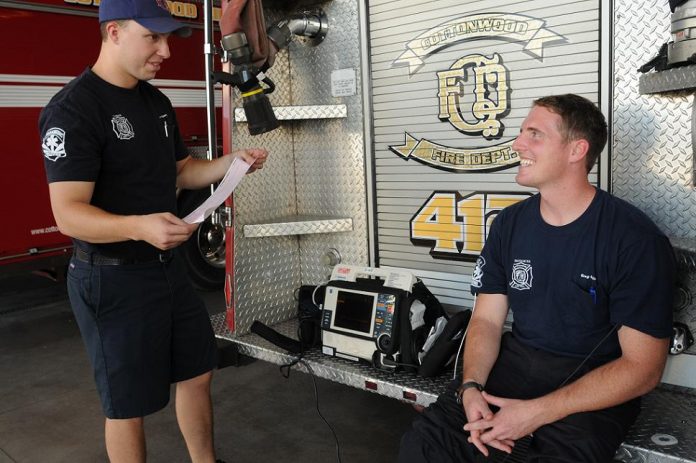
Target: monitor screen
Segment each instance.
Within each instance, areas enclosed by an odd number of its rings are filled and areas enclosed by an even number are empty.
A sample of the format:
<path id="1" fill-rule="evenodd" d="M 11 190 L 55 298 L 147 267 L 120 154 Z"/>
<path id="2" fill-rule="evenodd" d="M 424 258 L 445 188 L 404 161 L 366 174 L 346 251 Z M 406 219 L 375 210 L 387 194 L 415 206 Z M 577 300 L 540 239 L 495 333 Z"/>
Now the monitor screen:
<path id="1" fill-rule="evenodd" d="M 367 334 L 371 334 L 371 330 L 373 323 L 373 310 L 375 295 L 366 294 L 343 291 L 338 290 L 334 318 L 334 326 Z"/>

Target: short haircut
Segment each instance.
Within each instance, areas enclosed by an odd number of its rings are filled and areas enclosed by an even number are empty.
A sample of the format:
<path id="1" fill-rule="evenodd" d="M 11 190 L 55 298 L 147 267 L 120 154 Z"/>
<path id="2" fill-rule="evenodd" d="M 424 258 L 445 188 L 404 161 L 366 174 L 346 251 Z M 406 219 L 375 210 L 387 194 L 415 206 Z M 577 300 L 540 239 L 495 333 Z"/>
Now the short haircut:
<path id="1" fill-rule="evenodd" d="M 543 97 L 533 101 L 534 106 L 543 107 L 560 116 L 562 121 L 559 129 L 566 143 L 575 140 L 583 139 L 588 142 L 589 148 L 586 157 L 586 169 L 589 174 L 606 143 L 608 135 L 608 129 L 605 117 L 596 105 L 586 98 L 573 94 L 566 94 Z"/>
<path id="2" fill-rule="evenodd" d="M 117 23 L 119 27 L 123 27 L 131 20 L 125 19 L 121 20 L 111 20 L 100 23 L 100 30 L 102 42 L 105 42 L 107 39 L 106 25 L 111 22 L 115 22 Z"/>

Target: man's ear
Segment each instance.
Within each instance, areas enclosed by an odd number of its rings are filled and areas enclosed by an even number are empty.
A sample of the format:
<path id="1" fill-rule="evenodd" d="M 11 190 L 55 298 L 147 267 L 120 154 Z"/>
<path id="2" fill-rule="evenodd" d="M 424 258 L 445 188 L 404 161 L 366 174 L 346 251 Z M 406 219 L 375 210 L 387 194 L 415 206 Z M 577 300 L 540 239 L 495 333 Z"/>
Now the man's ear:
<path id="1" fill-rule="evenodd" d="M 107 40 L 116 44 L 120 43 L 119 42 L 119 38 L 121 27 L 117 21 L 111 21 L 106 24 L 105 29 Z"/>
<path id="2" fill-rule="evenodd" d="M 578 139 L 571 142 L 572 143 L 571 160 L 574 162 L 578 162 L 582 161 L 583 163 L 589 149 L 589 142 L 584 139 Z"/>

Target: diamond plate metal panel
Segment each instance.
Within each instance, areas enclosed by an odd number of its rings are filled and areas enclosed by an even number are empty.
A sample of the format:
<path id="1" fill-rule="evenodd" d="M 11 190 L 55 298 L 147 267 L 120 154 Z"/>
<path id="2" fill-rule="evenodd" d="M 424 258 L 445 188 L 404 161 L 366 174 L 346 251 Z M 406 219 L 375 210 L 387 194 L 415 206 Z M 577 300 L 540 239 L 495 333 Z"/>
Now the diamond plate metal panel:
<path id="1" fill-rule="evenodd" d="M 626 463 L 689 463 L 693 461 L 672 456 L 661 453 L 648 451 L 631 445 L 623 444 L 615 456 L 615 461 Z"/>
<path id="2" fill-rule="evenodd" d="M 691 242 L 696 236 L 696 197 L 693 186 L 692 107 L 695 97 L 682 91 L 665 94 L 640 95 L 639 80 L 648 91 L 663 86 L 685 85 L 690 81 L 696 81 L 696 66 L 676 69 L 655 75 L 641 77 L 636 69 L 653 57 L 662 43 L 670 39 L 670 10 L 666 2 L 653 0 L 619 0 L 615 2 L 614 35 L 614 85 L 612 143 L 612 192 L 635 205 L 648 214 L 666 234 L 683 240 L 671 238 L 676 247 L 695 248 Z M 694 288 L 694 258 L 691 252 L 677 252 L 682 283 L 687 288 Z M 688 324 L 692 331 L 696 331 L 696 308 L 692 304 L 675 314 L 675 319 Z M 689 352 L 696 352 L 693 347 Z"/>
<path id="3" fill-rule="evenodd" d="M 696 196 L 691 185 L 692 177 L 691 105 L 693 97 L 682 92 L 668 95 L 639 95 L 639 74 L 636 69 L 653 57 L 661 44 L 670 39 L 670 11 L 666 2 L 654 0 L 617 0 L 615 4 L 614 31 L 614 81 L 612 145 L 612 192 L 629 201 L 647 213 L 668 235 L 689 238 L 696 238 L 696 214 L 691 213 L 696 205 Z"/>
<path id="4" fill-rule="evenodd" d="M 696 395 L 680 388 L 669 388 L 665 387 L 656 390 L 644 397 L 642 410 L 637 422 L 630 431 L 625 442 L 632 447 L 626 449 L 634 457 L 638 454 L 645 457 L 645 460 L 635 459 L 621 460 L 628 462 L 639 461 L 654 462 L 688 462 L 696 460 L 696 438 L 693 432 L 693 426 L 696 422 Z"/>
<path id="5" fill-rule="evenodd" d="M 353 227 L 351 218 L 340 218 L 301 216 L 286 218 L 274 223 L 247 225 L 244 226 L 244 236 L 248 238 L 260 237 L 311 234 L 345 232 L 352 231 Z"/>
<path id="6" fill-rule="evenodd" d="M 331 269 L 323 264 L 321 257 L 331 248 L 337 249 L 345 262 L 368 265 L 368 255 L 363 116 L 360 80 L 356 96 L 336 98 L 331 96 L 331 71 L 346 68 L 360 69 L 358 5 L 355 1 L 335 0 L 317 5 L 324 9 L 329 19 L 328 36 L 316 47 L 297 37 L 290 46 L 276 56 L 276 64 L 265 73 L 276 83 L 276 91 L 268 97 L 274 107 L 291 106 L 345 106 L 346 117 L 298 122 L 284 121 L 279 129 L 256 137 L 249 137 L 245 123 L 236 124 L 233 132 L 234 146 L 239 147 L 263 146 L 271 153 L 264 169 L 246 178 L 235 191 L 235 280 L 236 328 L 240 334 L 246 333 L 255 318 L 270 323 L 287 320 L 294 312 L 293 291 L 302 284 L 316 284 L 326 279 Z M 250 238 L 243 233 L 246 225 L 275 222 L 278 218 L 297 215 L 329 216 L 352 219 L 352 231 L 278 237 Z M 267 9 L 265 13 L 268 23 L 281 19 L 283 11 Z"/>
<path id="7" fill-rule="evenodd" d="M 410 373 L 393 373 L 380 370 L 367 365 L 324 355 L 319 349 L 313 349 L 304 354 L 304 359 L 316 376 L 397 399 L 425 405 L 431 404 L 444 389 L 451 378 L 446 375 L 435 378 L 422 378 Z M 228 331 L 224 319 L 224 314 L 219 314 L 211 317 L 216 336 L 237 343 L 241 354 L 278 364 L 288 364 L 296 357 L 286 354 L 283 350 L 254 334 L 234 335 Z M 295 319 L 272 326 L 279 332 L 297 340 L 298 325 Z M 408 400 L 403 397 L 405 392 L 416 392 L 416 401 Z M 366 381 L 375 384 L 374 388 L 367 388 Z M 307 372 L 305 366 L 298 365 L 300 370 Z"/>
<path id="8" fill-rule="evenodd" d="M 640 75 L 639 80 L 639 94 L 646 94 L 671 91 L 678 91 L 696 88 L 696 66 L 685 66 L 687 67 L 676 68 L 661 72 L 652 72 Z"/>
<path id="9" fill-rule="evenodd" d="M 359 265 L 368 265 L 368 223 L 366 199 L 365 158 L 363 120 L 362 82 L 358 77 L 355 96 L 333 97 L 331 93 L 331 74 L 334 70 L 351 68 L 356 70 L 356 76 L 361 76 L 361 65 L 358 2 L 353 0 L 335 0 L 319 4 L 329 18 L 329 31 L 325 41 L 316 46 L 295 43 L 291 45 L 293 94 L 297 102 L 304 104 L 345 104 L 348 118 L 322 121 L 311 120 L 298 123 L 294 139 L 296 149 L 303 154 L 297 157 L 298 189 L 297 198 L 298 214 L 325 215 L 353 218 L 353 231 L 348 233 L 305 235 L 299 237 L 301 273 L 305 282 L 316 283 L 327 280 L 331 269 L 322 263 L 322 256 L 331 248 L 338 250 L 344 262 Z"/>
<path id="10" fill-rule="evenodd" d="M 245 224 L 273 221 L 276 217 L 296 215 L 294 164 L 290 128 L 282 126 L 272 132 L 250 139 L 245 127 L 237 127 L 237 146 L 263 146 L 270 152 L 269 159 L 263 169 L 248 176 L 235 190 L 234 240 L 235 258 L 234 276 L 235 294 L 235 325 L 240 332 L 246 332 L 255 318 L 270 323 L 288 319 L 294 306 L 293 291 L 301 282 L 297 241 L 296 237 L 272 237 L 260 239 L 246 239 L 242 232 Z"/>
<path id="11" fill-rule="evenodd" d="M 295 120 L 318 119 L 322 119 L 343 118 L 347 117 L 347 110 L 346 105 L 314 105 L 310 106 L 285 106 L 273 108 L 275 115 L 278 120 Z M 246 114 L 242 108 L 236 108 L 234 113 L 236 122 L 247 122 Z"/>

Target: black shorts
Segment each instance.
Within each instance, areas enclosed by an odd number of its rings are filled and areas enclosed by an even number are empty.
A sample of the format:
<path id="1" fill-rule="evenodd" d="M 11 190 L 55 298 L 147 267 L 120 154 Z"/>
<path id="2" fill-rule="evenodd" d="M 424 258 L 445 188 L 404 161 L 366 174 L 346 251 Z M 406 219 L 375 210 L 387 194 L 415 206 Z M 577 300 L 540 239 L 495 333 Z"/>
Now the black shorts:
<path id="1" fill-rule="evenodd" d="M 217 348 L 209 317 L 204 304 L 191 285 L 180 258 L 174 257 L 167 263 L 156 262 L 127 265 L 95 265 L 72 258 L 68 272 L 68 293 L 94 372 L 95 381 L 106 417 L 116 419 L 142 417 L 161 409 L 169 403 L 170 384 L 198 376 L 212 370 L 216 364 Z"/>
<path id="2" fill-rule="evenodd" d="M 446 463 L 518 461 L 538 463 L 610 463 L 640 411 L 640 399 L 634 399 L 623 404 L 597 411 L 572 414 L 561 420 L 541 427 L 534 432 L 527 449 L 523 452 L 516 446 L 513 456 L 507 461 L 504 453 L 489 447 L 491 458 L 486 459 L 473 445 L 467 442 L 468 434 L 463 428 L 466 418 L 461 405 L 457 404 L 455 393 L 460 381 L 452 381 L 444 393 L 415 420 L 410 430 L 402 437 L 399 458 L 399 463 Z M 539 397 L 557 389 L 560 385 L 579 365 L 581 359 L 558 356 L 522 344 L 510 333 L 506 333 L 503 337 L 499 356 L 486 382 L 486 390 L 493 395 L 506 398 L 529 399 Z M 597 366 L 589 362 L 573 375 L 574 379 Z"/>

